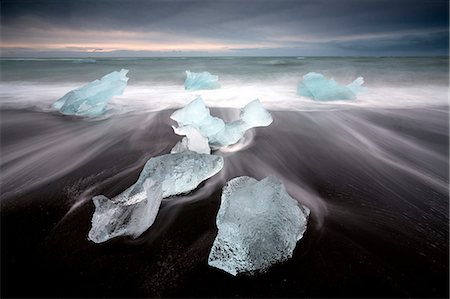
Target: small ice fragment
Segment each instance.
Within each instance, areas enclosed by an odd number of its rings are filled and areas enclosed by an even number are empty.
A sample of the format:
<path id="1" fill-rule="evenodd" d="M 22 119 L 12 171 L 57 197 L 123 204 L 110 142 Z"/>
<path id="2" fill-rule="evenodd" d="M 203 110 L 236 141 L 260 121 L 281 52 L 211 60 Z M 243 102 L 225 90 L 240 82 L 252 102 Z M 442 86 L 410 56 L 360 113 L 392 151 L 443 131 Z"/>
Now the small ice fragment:
<path id="1" fill-rule="evenodd" d="M 107 104 L 114 96 L 123 94 L 129 78 L 125 76 L 129 70 L 123 69 L 119 72 L 115 71 L 106 75 L 100 79 L 87 84 L 80 88 L 71 91 L 55 102 L 54 102 L 52 106 L 63 114 L 68 115 L 72 115 L 92 117 L 98 116 L 104 114 L 106 110 Z"/>
<path id="2" fill-rule="evenodd" d="M 92 219 L 92 227 L 88 235 L 89 239 L 96 243 L 101 243 L 118 236 L 130 236 L 133 238 L 137 238 L 153 224 L 158 212 L 162 198 L 162 194 L 161 185 L 156 183 L 149 178 L 142 184 L 147 193 L 138 200 L 135 199 L 123 202 L 119 200 L 123 199 L 122 195 L 111 200 L 102 195 L 96 196 L 93 199 L 95 207 L 95 212 Z"/>
<path id="3" fill-rule="evenodd" d="M 188 138 L 187 137 L 183 137 L 179 142 L 175 144 L 175 145 L 171 150 L 171 154 L 184 152 L 189 150 L 188 144 L 189 144 Z"/>
<path id="4" fill-rule="evenodd" d="M 247 130 L 254 127 L 267 126 L 271 124 L 273 120 L 269 112 L 263 108 L 259 100 L 255 100 L 247 104 L 241 111 L 240 120 L 233 121 L 225 124 L 224 121 L 219 118 L 211 116 L 209 110 L 205 105 L 201 97 L 198 97 L 183 108 L 176 111 L 171 115 L 171 119 L 175 120 L 180 127 L 185 126 L 191 126 L 197 129 L 202 135 L 208 139 L 210 146 L 217 148 L 226 146 L 237 143 L 244 135 Z"/>
<path id="5" fill-rule="evenodd" d="M 311 98 L 315 100 L 323 101 L 342 100 L 352 100 L 356 99 L 356 94 L 362 91 L 364 87 L 360 86 L 364 83 L 363 77 L 359 77 L 351 83 L 346 86 L 338 84 L 335 80 L 331 79 L 326 79 L 323 75 L 318 73 L 311 72 L 303 76 L 303 81 L 299 83 L 297 92 L 299 95 Z"/>
<path id="6" fill-rule="evenodd" d="M 307 226 L 309 214 L 309 209 L 301 205 L 287 193 L 283 185 L 277 178 L 270 176 L 260 181 L 244 176 L 231 179 L 223 188 L 220 208 L 217 215 L 216 222 L 218 229 L 218 233 L 211 249 L 208 260 L 209 265 L 225 271 L 233 275 L 240 273 L 254 273 L 264 271 L 274 264 L 291 258 L 297 242 L 302 238 Z"/>
<path id="7" fill-rule="evenodd" d="M 89 233 L 89 238 L 94 242 L 99 243 L 120 235 L 128 235 L 136 238 L 151 226 L 158 211 L 161 199 L 174 195 L 186 193 L 194 189 L 203 181 L 218 173 L 223 167 L 223 158 L 215 155 L 201 154 L 189 151 L 185 151 L 181 153 L 167 154 L 149 159 L 145 165 L 136 183 L 111 200 L 102 195 L 92 198 L 96 207 L 92 220 L 92 227 Z M 147 217 L 153 221 L 139 220 L 141 216 Z"/>
<path id="8" fill-rule="evenodd" d="M 257 99 L 247 104 L 242 110 L 241 113 L 241 119 L 246 123 L 252 127 L 269 126 L 273 120 L 271 115 L 268 111 L 264 109 L 260 101 Z"/>
<path id="9" fill-rule="evenodd" d="M 188 70 L 186 72 L 186 77 L 184 85 L 186 91 L 187 90 L 192 90 L 211 89 L 215 89 L 220 88 L 220 84 L 218 82 L 218 76 L 210 74 L 209 72 L 195 73 Z"/>
<path id="10" fill-rule="evenodd" d="M 180 146 L 178 144 L 172 149 L 171 153 L 180 152 L 184 151 L 186 149 L 195 152 L 199 153 L 210 154 L 210 148 L 208 143 L 208 139 L 201 134 L 198 129 L 192 126 L 184 126 L 177 128 L 173 126 L 172 127 L 175 133 L 179 135 L 185 135 L 186 137 L 182 139 Z"/>
<path id="11" fill-rule="evenodd" d="M 347 85 L 347 86 L 352 92 L 356 94 L 360 92 L 364 91 L 365 88 L 362 85 L 364 84 L 364 80 L 363 77 L 359 77 L 356 79 L 351 83 Z"/>

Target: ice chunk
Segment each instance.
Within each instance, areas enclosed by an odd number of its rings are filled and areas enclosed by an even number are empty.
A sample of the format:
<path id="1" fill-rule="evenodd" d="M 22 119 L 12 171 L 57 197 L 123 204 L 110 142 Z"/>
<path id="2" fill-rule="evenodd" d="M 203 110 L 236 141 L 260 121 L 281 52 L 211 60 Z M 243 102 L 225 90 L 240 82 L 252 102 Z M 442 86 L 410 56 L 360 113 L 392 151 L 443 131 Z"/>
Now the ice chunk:
<path id="1" fill-rule="evenodd" d="M 152 158 L 147 162 L 137 182 L 134 186 L 132 194 L 136 194 L 142 191 L 142 183 L 146 178 L 150 178 L 161 183 L 162 185 L 163 198 L 174 195 L 185 193 L 194 189 L 203 181 L 218 173 L 223 167 L 223 160 L 222 156 L 195 153 L 195 152 L 188 151 L 186 152 L 164 155 Z"/>
<path id="2" fill-rule="evenodd" d="M 161 199 L 167 197 L 188 192 L 194 189 L 203 181 L 218 173 L 223 167 L 223 158 L 215 155 L 201 154 L 189 151 L 185 151 L 181 153 L 167 154 L 149 159 L 145 165 L 136 183 L 111 200 L 103 196 L 97 196 L 93 198 L 96 208 L 92 221 L 92 227 L 89 233 L 89 238 L 93 241 L 99 243 L 120 235 L 128 235 L 135 238 L 151 226 L 159 208 Z M 142 216 L 153 220 L 138 220 Z"/>
<path id="3" fill-rule="evenodd" d="M 169 117 L 174 120 L 181 126 L 192 126 L 196 128 L 200 131 L 202 135 L 206 137 L 211 136 L 217 133 L 223 129 L 225 125 L 222 119 L 215 117 L 211 116 L 209 109 L 205 105 L 201 97 L 197 97 L 186 106 L 183 108 L 176 111 Z"/>
<path id="4" fill-rule="evenodd" d="M 171 153 L 184 152 L 182 151 L 188 150 L 193 151 L 199 153 L 210 154 L 210 148 L 208 143 L 208 139 L 201 134 L 197 128 L 190 126 L 184 126 L 177 128 L 173 126 L 172 127 L 175 133 L 179 135 L 183 135 L 187 136 L 181 140 L 172 150 Z"/>
<path id="5" fill-rule="evenodd" d="M 224 128 L 219 132 L 209 137 L 209 143 L 211 147 L 215 149 L 223 147 L 237 143 L 244 135 L 247 130 L 251 128 L 251 126 L 241 120 L 237 120 L 226 124 Z"/>
<path id="6" fill-rule="evenodd" d="M 246 105 L 241 112 L 241 120 L 253 127 L 269 126 L 273 120 L 271 115 L 268 111 L 264 109 L 260 101 L 258 100 L 254 100 Z"/>
<path id="7" fill-rule="evenodd" d="M 218 82 L 218 76 L 210 74 L 209 72 L 195 73 L 188 70 L 186 72 L 186 77 L 184 85 L 186 91 L 187 90 L 192 90 L 211 89 L 215 89 L 220 88 L 220 84 Z"/>
<path id="8" fill-rule="evenodd" d="M 359 93 L 360 92 L 364 91 L 365 88 L 362 85 L 364 84 L 364 80 L 363 77 L 359 77 L 356 79 L 351 83 L 346 86 L 355 94 Z"/>
<path id="9" fill-rule="evenodd" d="M 188 138 L 187 137 L 183 137 L 171 150 L 171 153 L 179 153 L 184 152 L 189 150 L 188 144 L 189 144 Z"/>
<path id="10" fill-rule="evenodd" d="M 207 138 L 211 146 L 217 148 L 234 144 L 240 140 L 248 129 L 261 126 L 267 126 L 271 124 L 273 120 L 269 112 L 263 108 L 259 100 L 255 100 L 246 105 L 241 111 L 240 115 L 241 119 L 226 124 L 219 118 L 211 116 L 209 110 L 205 105 L 200 96 L 183 108 L 176 111 L 170 117 L 181 126 L 191 126 L 199 130 L 202 136 Z"/>
<path id="11" fill-rule="evenodd" d="M 291 198 L 280 181 L 274 177 L 270 176 L 260 181 L 244 176 L 232 179 L 223 188 L 220 208 L 217 215 L 216 222 L 218 229 L 218 233 L 211 249 L 208 260 L 209 265 L 223 270 L 233 275 L 240 273 L 253 273 L 263 271 L 272 265 L 290 258 L 296 246 L 297 241 L 301 239 L 306 229 L 309 213 L 309 209 L 300 205 L 295 199 Z"/>
<path id="12" fill-rule="evenodd" d="M 111 200 L 102 195 L 96 196 L 93 199 L 95 207 L 95 212 L 92 219 L 92 227 L 88 235 L 89 239 L 96 243 L 101 243 L 118 236 L 130 236 L 136 239 L 152 225 L 158 213 L 162 198 L 161 184 L 156 183 L 149 178 L 144 182 L 143 187 L 146 192 L 142 194 L 142 198 L 135 198 L 128 200 L 122 201 L 126 196 L 119 196 Z"/>
<path id="13" fill-rule="evenodd" d="M 321 101 L 342 100 L 352 100 L 356 99 L 356 94 L 362 91 L 364 87 L 360 86 L 364 83 L 363 77 L 359 77 L 351 83 L 346 86 L 338 84 L 335 80 L 331 79 L 326 79 L 323 75 L 318 73 L 311 72 L 303 76 L 303 81 L 299 84 L 297 92 L 299 95 L 311 98 L 317 100 Z"/>
<path id="14" fill-rule="evenodd" d="M 254 100 L 246 105 L 241 111 L 240 116 L 240 120 L 235 121 L 225 124 L 225 127 L 220 131 L 209 138 L 210 145 L 214 148 L 218 148 L 234 144 L 238 142 L 244 135 L 246 131 L 254 127 L 258 127 L 267 126 L 271 124 L 273 120 L 271 114 L 266 110 L 262 106 L 259 100 Z"/>
<path id="15" fill-rule="evenodd" d="M 59 110 L 62 114 L 69 115 L 73 115 L 93 117 L 101 115 L 106 111 L 107 104 L 114 96 L 122 94 L 127 84 L 129 78 L 125 76 L 129 70 L 123 69 L 119 72 L 115 71 L 106 75 L 99 80 L 96 80 L 80 88 L 71 91 L 58 100 L 53 104 L 53 108 Z"/>

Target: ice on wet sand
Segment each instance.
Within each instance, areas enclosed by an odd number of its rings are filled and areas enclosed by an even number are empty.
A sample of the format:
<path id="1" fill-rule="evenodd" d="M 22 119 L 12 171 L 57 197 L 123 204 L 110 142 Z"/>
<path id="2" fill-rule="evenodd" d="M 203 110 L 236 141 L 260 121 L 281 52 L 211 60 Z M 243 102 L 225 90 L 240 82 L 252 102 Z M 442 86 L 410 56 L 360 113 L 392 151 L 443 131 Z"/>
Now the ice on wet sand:
<path id="1" fill-rule="evenodd" d="M 253 273 L 263 271 L 272 265 L 291 258 L 297 242 L 301 239 L 306 229 L 309 213 L 309 209 L 301 205 L 287 193 L 283 185 L 277 178 L 270 176 L 260 181 L 250 177 L 243 176 L 230 180 L 223 189 L 220 208 L 217 215 L 216 221 L 218 232 L 209 255 L 208 264 L 234 275 L 241 273 Z"/>
<path id="2" fill-rule="evenodd" d="M 152 158 L 146 163 L 136 183 L 114 198 L 109 199 L 101 195 L 93 198 L 95 205 L 95 212 L 92 219 L 92 227 L 89 233 L 89 238 L 93 241 L 99 243 L 120 235 L 127 235 L 135 238 L 152 225 L 158 211 L 161 199 L 174 195 L 186 193 L 194 189 L 203 181 L 218 173 L 223 167 L 223 158 L 215 155 L 201 154 L 189 151 L 164 155 Z M 139 220 L 139 217 L 147 217 L 148 219 Z"/>
<path id="3" fill-rule="evenodd" d="M 237 143 L 244 135 L 248 129 L 255 127 L 267 126 L 271 124 L 273 120 L 271 114 L 264 108 L 259 100 L 255 100 L 249 103 L 241 110 L 240 119 L 232 122 L 226 123 L 220 118 L 211 116 L 209 110 L 205 105 L 200 96 L 181 109 L 177 110 L 171 115 L 171 119 L 175 120 L 180 127 L 187 126 L 191 126 L 197 129 L 202 135 L 208 139 L 210 147 L 218 148 Z"/>
<path id="4" fill-rule="evenodd" d="M 257 127 L 262 127 L 269 126 L 273 120 L 271 114 L 266 110 L 262 106 L 261 102 L 258 100 L 254 100 L 246 105 L 241 111 L 239 120 L 233 121 L 225 124 L 224 128 L 216 134 L 209 137 L 209 141 L 210 145 L 214 148 L 218 148 L 223 147 L 237 143 L 244 135 L 246 131 L 252 128 Z"/>
<path id="5" fill-rule="evenodd" d="M 144 182 L 143 186 L 145 191 L 141 198 L 135 198 L 131 200 L 120 201 L 120 199 L 125 199 L 125 196 L 120 196 L 111 200 L 102 195 L 96 196 L 93 199 L 95 207 L 95 212 L 92 219 L 92 227 L 88 235 L 89 239 L 96 243 L 101 243 L 118 236 L 130 236 L 136 239 L 152 225 L 158 213 L 162 198 L 162 194 L 161 185 L 154 182 L 150 179 Z"/>

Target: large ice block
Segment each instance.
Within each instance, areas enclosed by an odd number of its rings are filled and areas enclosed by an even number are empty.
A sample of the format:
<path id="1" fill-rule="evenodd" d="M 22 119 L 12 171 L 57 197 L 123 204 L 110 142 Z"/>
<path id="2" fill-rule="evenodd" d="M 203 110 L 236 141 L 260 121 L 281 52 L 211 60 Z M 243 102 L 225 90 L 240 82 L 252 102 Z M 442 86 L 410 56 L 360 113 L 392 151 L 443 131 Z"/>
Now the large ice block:
<path id="1" fill-rule="evenodd" d="M 210 74 L 209 72 L 203 72 L 199 73 L 191 72 L 188 69 L 186 72 L 186 77 L 184 85 L 186 91 L 187 90 L 192 90 L 211 89 L 215 89 L 220 88 L 220 85 L 218 81 L 218 76 Z"/>
<path id="2" fill-rule="evenodd" d="M 362 85 L 364 81 L 362 77 L 359 77 L 351 83 L 347 85 L 341 85 L 332 79 L 326 79 L 322 74 L 318 73 L 311 72 L 303 76 L 303 81 L 299 83 L 297 93 L 302 96 L 308 97 L 312 99 L 321 101 L 344 100 L 352 100 L 356 99 L 356 94 L 362 91 L 363 89 Z"/>
<path id="3" fill-rule="evenodd" d="M 123 69 L 119 72 L 115 71 L 106 75 L 99 80 L 96 80 L 80 88 L 71 91 L 55 102 L 52 106 L 63 114 L 68 115 L 74 115 L 92 117 L 102 115 L 106 110 L 107 104 L 114 96 L 123 94 L 129 78 L 125 76 L 129 70 Z"/>
<path id="4" fill-rule="evenodd" d="M 183 108 L 176 111 L 170 117 L 176 121 L 180 127 L 187 126 L 191 126 L 197 129 L 202 135 L 208 139 L 210 147 L 218 148 L 234 144 L 242 138 L 247 130 L 254 127 L 267 126 L 271 124 L 273 120 L 269 112 L 263 108 L 259 100 L 255 100 L 247 104 L 241 111 L 240 120 L 233 121 L 225 124 L 225 122 L 219 118 L 211 116 L 209 110 L 205 105 L 200 96 Z"/>
<path id="5" fill-rule="evenodd" d="M 104 196 L 97 196 L 93 198 L 96 207 L 92 220 L 92 227 L 89 233 L 89 238 L 93 241 L 99 243 L 120 235 L 127 235 L 135 238 L 152 225 L 158 211 L 161 199 L 174 195 L 186 193 L 194 189 L 203 181 L 218 173 L 223 167 L 223 158 L 215 155 L 201 154 L 189 151 L 185 151 L 181 153 L 167 154 L 149 159 L 145 165 L 137 181 L 123 192 L 110 200 Z M 146 216 L 146 220 L 139 219 Z"/>
<path id="6" fill-rule="evenodd" d="M 290 258 L 296 246 L 297 241 L 301 239 L 306 229 L 310 210 L 301 205 L 287 193 L 283 185 L 277 178 L 270 176 L 260 181 L 250 177 L 243 176 L 232 179 L 224 186 L 221 199 L 221 203 L 216 220 L 218 231 L 209 255 L 208 264 L 231 274 L 246 273 L 252 274 L 266 270 L 273 264 L 281 262 Z"/>

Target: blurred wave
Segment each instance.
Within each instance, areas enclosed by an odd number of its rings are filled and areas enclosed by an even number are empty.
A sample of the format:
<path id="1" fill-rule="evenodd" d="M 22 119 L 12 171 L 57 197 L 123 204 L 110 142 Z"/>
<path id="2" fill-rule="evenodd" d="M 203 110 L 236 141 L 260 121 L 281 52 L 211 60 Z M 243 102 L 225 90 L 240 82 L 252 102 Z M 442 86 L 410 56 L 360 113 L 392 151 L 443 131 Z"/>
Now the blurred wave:
<path id="1" fill-rule="evenodd" d="M 435 109 L 423 109 L 418 112 L 413 109 L 383 110 L 351 109 L 339 111 L 272 112 L 275 122 L 269 127 L 250 130 L 241 142 L 231 147 L 213 152 L 225 158 L 224 169 L 195 192 L 180 197 L 167 199 L 164 208 L 204 199 L 221 189 L 226 182 L 236 176 L 246 175 L 261 179 L 270 175 L 280 178 L 289 193 L 303 204 L 309 207 L 320 228 L 330 207 L 316 187 L 316 180 L 329 180 L 330 184 L 339 183 L 359 185 L 364 188 L 379 184 L 379 190 L 398 193 L 398 200 L 408 202 L 409 197 L 413 198 L 416 186 L 422 185 L 439 194 L 448 194 L 448 113 L 445 106 Z M 1 119 L 2 135 L 2 146 L 1 177 L 3 198 L 16 198 L 39 187 L 53 184 L 66 175 L 80 171 L 85 179 L 81 184 L 65 187 L 78 190 L 74 199 L 74 208 L 91 199 L 93 195 L 104 193 L 109 196 L 117 195 L 134 182 L 128 178 L 127 183 L 115 184 L 131 174 L 136 178 L 146 161 L 151 157 L 167 153 L 180 138 L 171 131 L 170 110 L 166 111 L 115 117 L 102 121 L 92 122 L 53 114 L 10 110 L 3 110 Z M 214 108 L 211 113 L 227 120 L 235 119 L 238 113 L 237 109 Z M 86 166 L 91 172 L 82 171 Z M 90 172 L 94 176 L 87 178 Z"/>
<path id="2" fill-rule="evenodd" d="M 401 108 L 448 104 L 448 57 L 424 57 L 420 58 L 400 57 L 373 58 L 365 57 L 305 57 L 301 59 L 295 57 L 211 57 L 209 58 L 154 58 L 64 59 L 0 59 L 2 78 L 0 85 L 0 106 L 8 108 L 27 108 L 47 111 L 52 103 L 69 91 L 101 77 L 108 73 L 124 68 L 129 69 L 129 84 L 123 96 L 115 98 L 111 105 L 116 106 L 115 113 L 121 113 L 133 111 L 159 111 L 184 105 L 198 95 L 202 95 L 209 106 L 239 108 L 258 97 L 269 108 L 275 110 L 284 110 L 339 109 L 348 106 Z M 296 94 L 297 86 L 303 75 L 311 71 L 323 73 L 327 77 L 333 78 L 340 83 L 347 84 L 359 76 L 364 76 L 367 92 L 360 94 L 356 101 L 316 102 Z M 194 71 L 207 71 L 218 75 L 222 89 L 188 92 L 183 89 L 186 69 Z"/>
<path id="3" fill-rule="evenodd" d="M 209 107 L 234 108 L 241 108 L 254 99 L 259 99 L 267 109 L 283 111 L 296 110 L 301 111 L 347 109 L 351 107 L 384 108 L 404 108 L 442 106 L 448 104 L 448 86 L 416 86 L 408 87 L 368 86 L 366 91 L 358 95 L 357 101 L 344 101 L 320 102 L 296 95 L 296 79 L 291 82 L 264 82 L 254 83 L 222 82 L 223 87 L 216 90 L 185 91 L 181 83 L 177 85 L 136 85 L 130 84 L 125 90 L 124 95 L 114 97 L 108 106 L 112 109 L 109 114 L 144 113 L 182 107 L 200 95 Z M 3 82 L 0 86 L 0 107 L 12 109 L 31 109 L 39 111 L 52 111 L 51 104 L 71 90 L 80 87 L 85 83 L 59 84 L 55 85 L 38 83 L 24 82 L 17 83 Z"/>
<path id="4" fill-rule="evenodd" d="M 163 209 L 206 198 L 221 189 L 226 181 L 236 176 L 247 175 L 260 179 L 273 174 L 282 180 L 290 194 L 311 209 L 320 227 L 330 209 L 347 214 L 325 199 L 324 190 L 317 188 L 318 182 L 339 183 L 371 189 L 398 194 L 398 200 L 410 204 L 408 197 L 414 198 L 417 186 L 426 186 L 432 193 L 448 195 L 448 68 L 442 64 L 447 58 L 274 58 L 226 58 L 199 59 L 98 59 L 95 63 L 71 63 L 76 60 L 1 60 L 3 77 L 0 85 L 1 133 L 1 187 L 3 200 L 15 198 L 44 186 L 59 184 L 74 194 L 72 210 L 89 200 L 94 195 L 102 193 L 112 197 L 131 185 L 149 157 L 167 153 L 180 138 L 171 130 L 170 109 L 182 107 L 200 94 L 214 113 L 228 121 L 238 119 L 239 109 L 257 97 L 274 114 L 274 122 L 270 127 L 250 130 L 238 144 L 215 152 L 225 157 L 225 167 L 219 174 L 209 180 L 197 191 L 178 198 L 165 200 Z M 108 72 L 122 67 L 130 69 L 130 83 L 123 96 L 115 97 L 105 118 L 94 121 L 60 115 L 50 109 L 51 104 L 64 94 Z M 296 95 L 297 84 L 303 74 L 312 70 L 332 74 L 340 82 L 349 82 L 357 75 L 365 76 L 368 91 L 361 94 L 356 101 L 316 102 Z M 207 70 L 220 75 L 222 89 L 188 92 L 183 89 L 184 69 Z M 76 173 L 81 173 L 83 179 L 74 184 L 69 178 Z"/>

